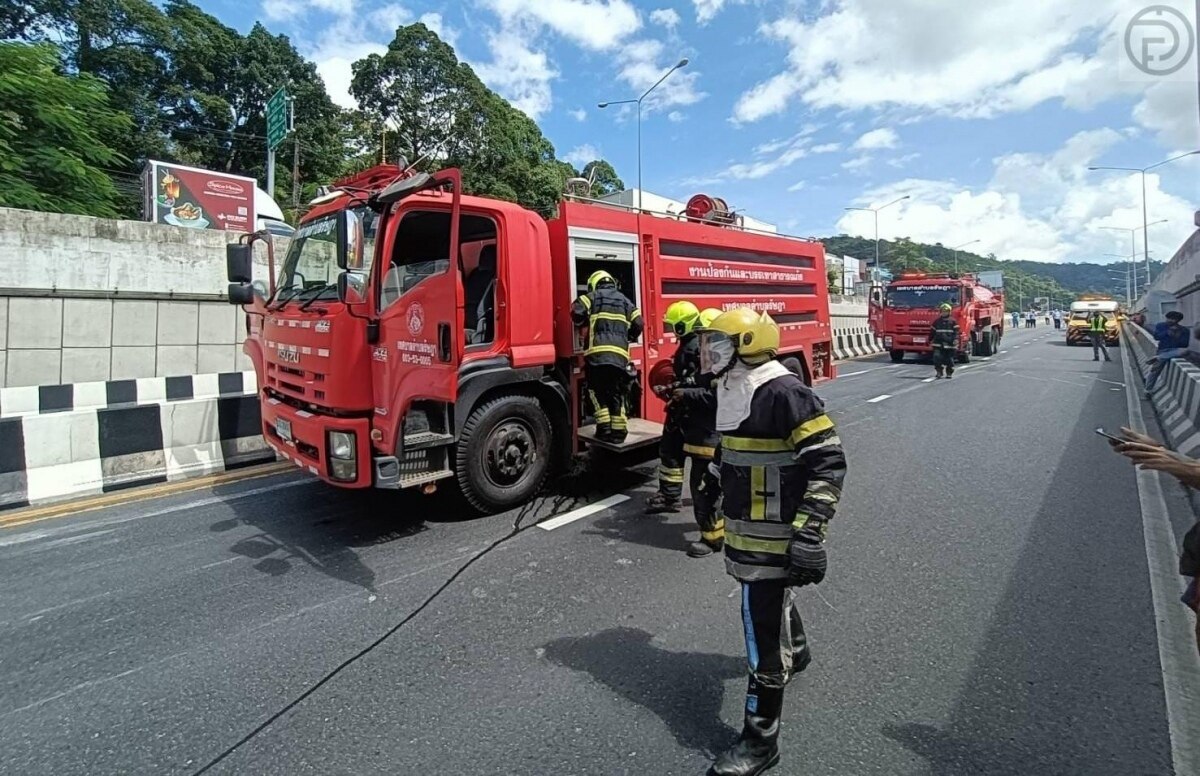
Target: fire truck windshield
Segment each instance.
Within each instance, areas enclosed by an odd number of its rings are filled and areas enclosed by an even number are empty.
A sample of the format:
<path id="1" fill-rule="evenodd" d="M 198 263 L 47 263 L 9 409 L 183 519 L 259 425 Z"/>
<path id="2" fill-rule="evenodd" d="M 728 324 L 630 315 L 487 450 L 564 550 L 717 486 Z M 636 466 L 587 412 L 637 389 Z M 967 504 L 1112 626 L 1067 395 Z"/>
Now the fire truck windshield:
<path id="1" fill-rule="evenodd" d="M 337 264 L 337 215 L 332 213 L 303 224 L 296 230 L 281 268 L 274 302 L 281 306 L 292 300 L 307 302 L 336 299 L 336 282 L 340 270 Z M 365 277 L 369 272 L 374 250 L 375 222 L 374 214 L 365 207 L 349 210 L 350 243 L 347 247 L 350 270 Z"/>
<path id="2" fill-rule="evenodd" d="M 936 309 L 946 302 L 957 308 L 960 304 L 960 286 L 946 284 L 944 285 L 929 285 L 898 287 L 889 287 L 887 295 L 887 307 L 894 309 Z"/>

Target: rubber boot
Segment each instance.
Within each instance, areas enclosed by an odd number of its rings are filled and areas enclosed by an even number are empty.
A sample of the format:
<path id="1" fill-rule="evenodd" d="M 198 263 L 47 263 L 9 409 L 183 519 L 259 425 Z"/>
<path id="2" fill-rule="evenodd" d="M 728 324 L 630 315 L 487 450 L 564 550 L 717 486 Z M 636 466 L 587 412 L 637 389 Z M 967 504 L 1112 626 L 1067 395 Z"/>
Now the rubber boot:
<path id="1" fill-rule="evenodd" d="M 952 379 L 953 375 L 953 370 L 948 370 L 947 372 L 946 379 Z"/>
<path id="2" fill-rule="evenodd" d="M 936 379 L 940 380 L 944 376 L 942 368 L 938 368 L 935 370 L 936 374 Z"/>
<path id="3" fill-rule="evenodd" d="M 783 693 L 783 688 L 771 689 L 755 686 L 755 681 L 751 678 L 747 701 L 747 706 L 742 733 L 734 746 L 721 754 L 709 771 L 710 776 L 758 776 L 778 764 L 780 759 L 777 741 L 779 732 Z"/>
<path id="4" fill-rule="evenodd" d="M 681 510 L 681 500 L 677 498 L 672 498 L 659 492 L 647 499 L 644 512 L 648 515 L 671 513 L 679 513 Z"/>
<path id="5" fill-rule="evenodd" d="M 698 558 L 708 556 L 720 551 L 723 547 L 723 541 L 719 540 L 713 543 L 700 540 L 690 544 L 687 551 L 688 557 Z"/>

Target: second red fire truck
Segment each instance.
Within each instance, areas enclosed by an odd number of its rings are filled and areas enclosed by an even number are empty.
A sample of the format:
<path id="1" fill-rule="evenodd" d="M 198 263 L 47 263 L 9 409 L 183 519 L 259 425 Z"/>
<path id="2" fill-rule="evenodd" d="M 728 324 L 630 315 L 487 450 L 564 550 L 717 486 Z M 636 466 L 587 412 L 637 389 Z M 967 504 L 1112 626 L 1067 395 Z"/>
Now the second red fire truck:
<path id="1" fill-rule="evenodd" d="M 931 355 L 930 332 L 942 304 L 949 304 L 958 323 L 961 338 L 957 351 L 957 361 L 968 362 L 973 355 L 982 357 L 995 355 L 1004 332 L 1004 303 L 1001 272 L 978 274 L 904 273 L 884 287 L 873 290 L 869 313 L 870 325 L 895 363 L 902 362 L 906 354 Z"/>
<path id="2" fill-rule="evenodd" d="M 640 341 L 631 344 L 631 432 L 624 448 L 654 443 L 661 429 L 663 406 L 647 388 L 650 368 L 674 354 L 675 338 L 661 323 L 666 306 L 679 299 L 725 310 L 744 306 L 768 312 L 781 326 L 782 354 L 797 356 L 810 382 L 834 377 L 823 246 L 819 243 L 741 229 L 734 215 L 697 196 L 685 214 L 658 214 L 569 197 L 550 220 L 508 201 L 464 195 L 458 170 L 403 175 L 394 167 L 373 169 L 338 186 L 306 213 L 279 269 L 267 280 L 254 278 L 253 236 L 229 249 L 230 301 L 244 306 L 248 334 L 244 347 L 257 372 L 264 438 L 279 454 L 332 485 L 349 488 L 435 488 L 443 481 L 455 482 L 472 505 L 485 512 L 499 511 L 527 501 L 540 488 L 555 465 L 594 441 L 582 370 L 582 345 L 568 312 L 592 271 L 607 270 L 641 311 L 648 326 Z"/>

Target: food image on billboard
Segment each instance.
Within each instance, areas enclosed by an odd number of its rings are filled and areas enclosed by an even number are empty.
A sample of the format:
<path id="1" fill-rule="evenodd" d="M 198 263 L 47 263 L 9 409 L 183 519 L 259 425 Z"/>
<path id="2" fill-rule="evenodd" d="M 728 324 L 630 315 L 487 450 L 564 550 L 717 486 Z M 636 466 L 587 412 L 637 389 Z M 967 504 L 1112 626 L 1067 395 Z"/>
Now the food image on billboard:
<path id="1" fill-rule="evenodd" d="M 255 222 L 254 201 L 256 182 L 252 179 L 150 160 L 145 181 L 147 188 L 147 220 L 184 228 L 253 231 Z"/>

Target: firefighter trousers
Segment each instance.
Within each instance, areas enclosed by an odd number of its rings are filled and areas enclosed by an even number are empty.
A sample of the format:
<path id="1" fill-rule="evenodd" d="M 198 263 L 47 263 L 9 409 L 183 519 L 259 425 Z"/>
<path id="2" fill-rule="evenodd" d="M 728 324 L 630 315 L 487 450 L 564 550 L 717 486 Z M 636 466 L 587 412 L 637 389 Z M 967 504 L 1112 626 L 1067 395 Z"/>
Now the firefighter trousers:
<path id="1" fill-rule="evenodd" d="M 1099 360 L 1101 352 L 1106 362 L 1111 360 L 1108 353 L 1105 340 L 1105 333 L 1093 331 L 1090 334 L 1094 360 Z"/>
<path id="2" fill-rule="evenodd" d="M 625 404 L 628 376 L 624 368 L 606 364 L 593 365 L 589 364 L 585 368 L 589 397 L 596 420 L 598 437 L 616 441 L 623 441 L 627 434 L 627 422 Z"/>
<path id="3" fill-rule="evenodd" d="M 693 500 L 693 512 L 704 542 L 714 546 L 724 539 L 724 520 L 718 517 L 714 502 L 700 494 L 702 480 L 715 453 L 714 449 L 687 444 L 682 428 L 669 416 L 660 441 L 659 492 L 663 499 L 678 502 L 682 499 L 686 459 L 690 458 L 689 492 Z"/>
<path id="4" fill-rule="evenodd" d="M 938 374 L 940 374 L 944 371 L 948 374 L 953 374 L 956 354 L 954 347 L 946 347 L 934 345 L 932 355 L 933 364 Z"/>
<path id="5" fill-rule="evenodd" d="M 782 705 L 784 687 L 791 679 L 806 668 L 811 661 L 811 654 L 796 600 L 797 588 L 790 587 L 784 579 L 742 583 L 742 615 L 749 673 L 746 707 L 747 714 L 778 720 Z"/>

